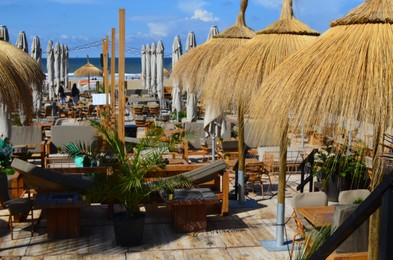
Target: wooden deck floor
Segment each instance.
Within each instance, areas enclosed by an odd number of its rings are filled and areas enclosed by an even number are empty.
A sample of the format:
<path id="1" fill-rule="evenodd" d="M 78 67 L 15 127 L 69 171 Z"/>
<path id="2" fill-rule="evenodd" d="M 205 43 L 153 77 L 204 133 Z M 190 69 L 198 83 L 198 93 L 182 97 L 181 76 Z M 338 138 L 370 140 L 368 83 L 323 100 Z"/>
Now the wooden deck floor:
<path id="1" fill-rule="evenodd" d="M 250 197 L 254 199 L 258 206 L 254 208 L 230 208 L 230 215 L 223 217 L 211 214 L 208 218 L 207 232 L 180 234 L 175 233 L 170 223 L 170 211 L 167 207 L 147 206 L 147 215 L 144 233 L 144 242 L 142 246 L 127 248 L 116 246 L 112 222 L 107 219 L 105 206 L 97 205 L 83 209 L 81 213 L 81 237 L 74 239 L 48 240 L 46 232 L 46 221 L 44 215 L 37 227 L 33 237 L 30 236 L 30 226 L 23 223 L 17 225 L 14 235 L 15 240 L 10 240 L 9 232 L 6 221 L 7 210 L 0 210 L 0 258 L 5 259 L 205 259 L 289 259 L 289 251 L 269 252 L 259 244 L 261 240 L 275 240 L 275 222 L 277 198 L 262 200 L 257 190 L 255 194 L 250 193 Z M 289 218 L 292 212 L 289 200 L 294 192 L 294 187 L 288 186 L 285 217 Z M 286 234 L 289 240 L 293 237 L 295 227 L 294 222 L 290 220 L 286 225 Z M 298 177 L 294 176 L 288 183 L 293 186 L 297 182 Z M 37 210 L 36 215 L 41 214 Z"/>

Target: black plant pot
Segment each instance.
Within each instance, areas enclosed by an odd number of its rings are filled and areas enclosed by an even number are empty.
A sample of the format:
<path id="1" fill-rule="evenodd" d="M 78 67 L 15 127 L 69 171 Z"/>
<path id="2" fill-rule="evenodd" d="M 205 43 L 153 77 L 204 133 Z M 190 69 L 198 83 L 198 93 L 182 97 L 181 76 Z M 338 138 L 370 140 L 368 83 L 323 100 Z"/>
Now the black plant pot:
<path id="1" fill-rule="evenodd" d="M 326 194 L 327 192 L 328 201 L 337 202 L 338 202 L 338 199 L 340 191 L 349 190 L 350 188 L 350 180 L 341 176 L 335 174 L 330 176 L 329 181 L 328 179 Z"/>
<path id="2" fill-rule="evenodd" d="M 145 215 L 142 213 L 136 213 L 130 214 L 126 212 L 113 213 L 112 217 L 114 225 L 114 229 L 116 241 L 117 245 L 128 247 L 141 245 L 143 241 L 143 236 L 145 219 Z"/>

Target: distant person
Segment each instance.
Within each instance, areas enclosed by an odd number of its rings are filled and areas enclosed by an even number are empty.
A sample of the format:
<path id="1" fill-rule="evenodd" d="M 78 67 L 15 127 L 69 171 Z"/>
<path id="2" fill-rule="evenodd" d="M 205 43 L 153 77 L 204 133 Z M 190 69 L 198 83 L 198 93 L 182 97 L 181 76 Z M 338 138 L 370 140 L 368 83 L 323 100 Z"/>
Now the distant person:
<path id="1" fill-rule="evenodd" d="M 74 83 L 71 90 L 71 94 L 73 101 L 74 105 L 77 105 L 79 101 L 79 99 L 80 93 L 78 88 L 77 87 L 76 83 Z"/>
<path id="2" fill-rule="evenodd" d="M 61 101 L 61 104 L 63 105 L 65 104 L 66 94 L 65 96 L 65 91 L 63 85 L 65 83 L 61 82 L 59 86 L 58 93 L 59 97 Z"/>

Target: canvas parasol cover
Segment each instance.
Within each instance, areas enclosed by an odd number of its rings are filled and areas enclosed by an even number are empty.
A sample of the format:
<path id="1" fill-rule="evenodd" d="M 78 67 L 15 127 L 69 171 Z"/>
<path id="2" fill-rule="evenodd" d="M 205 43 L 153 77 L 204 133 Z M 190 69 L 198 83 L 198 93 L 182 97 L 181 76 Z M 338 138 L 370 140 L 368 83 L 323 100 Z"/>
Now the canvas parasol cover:
<path id="1" fill-rule="evenodd" d="M 16 43 L 16 47 L 27 53 L 28 53 L 28 46 L 27 39 L 26 35 L 24 31 L 20 31 L 22 32 L 19 32 Z M 23 106 L 22 105 L 19 109 L 19 114 L 21 123 L 24 125 L 27 123 L 26 111 L 25 111 Z"/>
<path id="2" fill-rule="evenodd" d="M 0 28 L 0 41 L 10 42 L 10 39 L 7 27 L 3 25 Z"/>
<path id="3" fill-rule="evenodd" d="M 28 46 L 27 39 L 26 35 L 24 31 L 20 31 L 22 32 L 19 32 L 16 43 L 16 47 L 22 50 L 27 53 L 28 53 Z"/>
<path id="4" fill-rule="evenodd" d="M 64 50 L 63 48 L 64 54 L 64 80 L 65 88 L 68 88 L 68 79 L 69 63 L 69 50 L 67 45 L 64 45 Z"/>
<path id="5" fill-rule="evenodd" d="M 55 89 L 55 94 L 57 95 L 61 79 L 61 71 L 60 73 L 61 67 L 61 48 L 59 43 L 56 43 L 54 49 L 54 80 L 55 86 L 54 91 Z"/>
<path id="6" fill-rule="evenodd" d="M 172 96 L 172 112 L 176 111 L 177 113 L 181 111 L 181 106 L 182 92 L 178 81 L 174 79 L 173 83 Z M 182 54 L 182 47 L 181 40 L 179 35 L 175 36 L 174 41 L 172 47 L 172 68 L 174 68 L 176 64 L 179 60 Z"/>
<path id="7" fill-rule="evenodd" d="M 65 62 L 65 48 L 64 44 L 60 44 L 60 81 L 63 82 L 65 81 L 65 68 L 64 70 Z"/>
<path id="8" fill-rule="evenodd" d="M 145 89 L 146 85 L 146 50 L 145 45 L 142 45 L 141 54 L 141 84 L 143 89 Z"/>
<path id="9" fill-rule="evenodd" d="M 148 89 L 146 90 L 150 91 L 151 87 L 150 88 L 151 84 L 151 55 L 150 46 L 148 43 L 145 47 L 146 59 L 146 72 L 145 89 Z"/>
<path id="10" fill-rule="evenodd" d="M 187 96 L 187 122 L 191 122 L 197 118 L 197 93 L 194 92 L 190 90 L 190 89 L 187 84 L 186 86 Z M 187 37 L 186 44 L 186 53 L 191 50 L 197 46 L 195 34 L 194 32 L 189 32 Z"/>
<path id="11" fill-rule="evenodd" d="M 215 36 L 219 34 L 219 31 L 217 26 L 212 26 L 209 31 L 207 38 L 207 41 L 211 39 Z"/>
<path id="12" fill-rule="evenodd" d="M 156 79 L 157 85 L 157 91 L 158 99 L 161 101 L 163 97 L 163 93 L 164 75 L 164 48 L 163 44 L 161 40 L 159 40 L 157 45 L 156 52 L 157 73 L 157 81 Z"/>
<path id="13" fill-rule="evenodd" d="M 49 99 L 52 100 L 53 100 L 55 92 L 54 83 L 54 57 L 53 42 L 50 40 L 49 39 L 47 46 L 46 52 L 47 62 L 46 67 L 47 65 L 47 77 L 48 87 Z"/>
<path id="14" fill-rule="evenodd" d="M 37 86 L 39 85 L 32 84 L 31 86 L 32 90 L 33 106 L 34 111 L 37 113 L 41 110 L 42 96 L 42 85 Z M 31 47 L 31 56 L 37 63 L 41 68 L 42 58 L 42 50 L 39 38 L 38 36 L 34 36 L 33 41 Z"/>
<path id="15" fill-rule="evenodd" d="M 151 54 L 150 58 L 151 58 L 150 66 L 151 68 L 151 81 L 149 93 L 153 95 L 157 94 L 156 93 L 156 89 L 157 85 L 156 81 L 157 73 L 156 54 L 156 44 L 153 42 L 151 46 L 150 52 Z"/>

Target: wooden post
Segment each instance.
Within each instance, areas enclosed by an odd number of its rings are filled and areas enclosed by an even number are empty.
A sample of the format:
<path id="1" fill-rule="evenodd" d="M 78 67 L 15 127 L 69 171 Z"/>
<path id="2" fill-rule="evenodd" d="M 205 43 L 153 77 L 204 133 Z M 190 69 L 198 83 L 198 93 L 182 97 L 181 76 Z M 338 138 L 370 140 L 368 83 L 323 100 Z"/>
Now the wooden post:
<path id="1" fill-rule="evenodd" d="M 103 81 L 105 92 L 106 102 L 105 111 L 108 112 L 109 110 L 109 95 L 108 76 L 108 42 L 109 40 L 107 35 L 106 37 L 103 41 L 103 69 L 104 81 Z M 109 119 L 106 115 L 103 119 L 103 123 L 106 128 L 108 127 L 109 123 Z M 100 105 L 100 109 L 101 111 L 101 107 Z"/>
<path id="2" fill-rule="evenodd" d="M 125 134 L 124 123 L 124 115 L 125 105 L 124 88 L 125 60 L 125 9 L 120 9 L 119 12 L 119 57 L 118 62 L 119 72 L 118 78 L 119 76 L 118 88 L 118 136 L 120 140 L 124 143 Z"/>
<path id="3" fill-rule="evenodd" d="M 116 104 L 115 95 L 115 83 L 116 85 L 115 78 L 115 60 L 116 52 L 115 54 L 116 38 L 116 29 L 112 27 L 112 37 L 111 43 L 112 41 L 111 52 L 111 83 L 110 102 L 110 124 L 113 131 L 116 129 L 115 126 L 115 102 Z"/>

